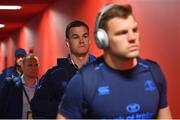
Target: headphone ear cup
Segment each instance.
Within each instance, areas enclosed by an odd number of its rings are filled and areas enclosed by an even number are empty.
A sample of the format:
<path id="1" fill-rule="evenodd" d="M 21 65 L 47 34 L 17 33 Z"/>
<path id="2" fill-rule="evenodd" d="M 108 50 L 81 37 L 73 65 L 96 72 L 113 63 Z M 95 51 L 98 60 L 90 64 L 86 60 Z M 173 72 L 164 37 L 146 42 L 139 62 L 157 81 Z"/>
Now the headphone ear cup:
<path id="1" fill-rule="evenodd" d="M 105 49 L 109 47 L 109 41 L 108 36 L 105 30 L 100 28 L 97 30 L 95 37 L 96 35 L 96 44 L 98 48 Z"/>
<path id="2" fill-rule="evenodd" d="M 98 48 L 105 49 L 109 47 L 109 41 L 108 36 L 105 30 L 99 27 L 101 20 L 102 16 L 109 10 L 117 4 L 110 4 L 106 6 L 102 9 L 101 9 L 96 18 L 95 25 L 95 30 L 94 35 L 96 44 Z"/>

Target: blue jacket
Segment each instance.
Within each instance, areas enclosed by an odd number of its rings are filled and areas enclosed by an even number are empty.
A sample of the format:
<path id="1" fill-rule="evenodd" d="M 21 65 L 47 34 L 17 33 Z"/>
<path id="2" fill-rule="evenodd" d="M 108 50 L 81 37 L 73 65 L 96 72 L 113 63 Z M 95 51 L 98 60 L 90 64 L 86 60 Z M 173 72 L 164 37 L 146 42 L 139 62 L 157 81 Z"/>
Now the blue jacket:
<path id="1" fill-rule="evenodd" d="M 52 118 L 50 119 L 56 118 L 59 102 L 60 102 L 67 85 L 70 80 L 77 71 L 78 70 L 71 62 L 69 57 L 67 58 L 61 58 L 57 60 L 57 66 L 54 67 L 50 69 L 44 74 L 40 80 L 40 84 L 38 87 L 36 92 L 35 93 L 34 97 L 31 101 L 31 109 L 33 113 L 33 117 L 36 118 Z M 89 56 L 89 62 L 95 61 L 96 59 L 94 56 L 90 55 Z"/>
<path id="2" fill-rule="evenodd" d="M 4 81 L 6 77 L 18 77 L 21 75 L 17 72 L 16 68 L 16 65 L 15 65 L 13 66 L 12 66 L 3 70 L 2 74 L 0 76 L 0 88 L 2 88 L 4 84 Z"/>
<path id="3" fill-rule="evenodd" d="M 22 101 L 23 97 L 22 90 L 22 83 L 20 79 L 21 79 L 20 77 L 12 79 L 11 77 L 7 77 L 4 82 L 4 85 L 0 92 L 0 118 L 13 119 L 11 118 L 21 119 L 22 117 Z"/>

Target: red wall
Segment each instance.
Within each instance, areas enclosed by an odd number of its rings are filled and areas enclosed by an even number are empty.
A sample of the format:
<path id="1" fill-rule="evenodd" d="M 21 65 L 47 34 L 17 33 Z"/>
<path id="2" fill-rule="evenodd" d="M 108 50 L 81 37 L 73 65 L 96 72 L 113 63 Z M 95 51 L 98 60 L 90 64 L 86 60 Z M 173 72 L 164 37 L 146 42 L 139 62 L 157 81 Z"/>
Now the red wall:
<path id="1" fill-rule="evenodd" d="M 6 57 L 4 49 L 5 46 L 3 42 L 1 40 L 0 42 L 0 72 L 5 66 L 5 55 Z"/>
<path id="2" fill-rule="evenodd" d="M 9 38 L 6 42 L 6 53 L 7 51 L 6 55 L 8 59 L 5 58 L 5 63 L 6 61 L 5 66 L 7 67 L 11 66 L 14 62 L 15 60 L 13 56 L 14 56 L 14 44 L 12 38 Z"/>
<path id="3" fill-rule="evenodd" d="M 101 55 L 102 51 L 95 46 L 93 34 L 94 30 L 95 18 L 98 12 L 102 6 L 109 2 L 126 3 L 130 3 L 133 7 L 136 18 L 139 23 L 141 34 L 141 46 L 142 44 L 141 56 L 145 58 L 149 58 L 157 61 L 161 66 L 166 76 L 168 84 L 168 98 L 173 117 L 174 118 L 180 118 L 180 97 L 179 93 L 180 89 L 178 86 L 180 83 L 180 39 L 180 1 L 178 0 L 63 0 L 58 1 L 43 13 L 37 16 L 30 21 L 18 32 L 13 35 L 7 40 L 6 40 L 8 52 L 7 56 L 8 60 L 8 66 L 13 64 L 13 51 L 15 47 L 24 47 L 28 51 L 33 48 L 35 54 L 39 57 L 41 66 L 40 71 L 40 76 L 49 68 L 56 64 L 56 58 L 66 56 L 68 52 L 64 42 L 65 38 L 64 33 L 66 25 L 72 20 L 76 19 L 80 19 L 86 22 L 90 27 L 90 34 L 92 46 L 91 45 L 90 51 L 97 56 Z M 4 61 L 0 62 L 1 66 L 3 66 Z M 1 49 L 0 53 L 3 54 Z"/>

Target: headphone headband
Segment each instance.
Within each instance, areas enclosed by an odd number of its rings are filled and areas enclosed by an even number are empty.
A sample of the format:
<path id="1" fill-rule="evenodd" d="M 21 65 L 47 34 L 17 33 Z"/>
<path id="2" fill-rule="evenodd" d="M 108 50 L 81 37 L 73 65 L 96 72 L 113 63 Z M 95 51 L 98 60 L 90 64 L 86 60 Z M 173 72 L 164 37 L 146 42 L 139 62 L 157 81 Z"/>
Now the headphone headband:
<path id="1" fill-rule="evenodd" d="M 98 30 L 99 26 L 99 24 L 103 15 L 115 5 L 116 4 L 108 4 L 108 5 L 101 9 L 100 12 L 99 11 L 97 18 L 96 16 L 96 21 L 95 30 Z"/>

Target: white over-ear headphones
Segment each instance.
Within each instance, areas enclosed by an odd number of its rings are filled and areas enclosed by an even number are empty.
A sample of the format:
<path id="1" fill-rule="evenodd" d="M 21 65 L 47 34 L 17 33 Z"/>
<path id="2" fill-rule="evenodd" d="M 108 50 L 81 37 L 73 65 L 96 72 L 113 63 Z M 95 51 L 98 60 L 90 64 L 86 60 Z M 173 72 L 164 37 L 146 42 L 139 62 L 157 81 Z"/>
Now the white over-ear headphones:
<path id="1" fill-rule="evenodd" d="M 109 47 L 109 41 L 108 36 L 105 30 L 101 28 L 99 28 L 99 26 L 102 16 L 116 4 L 110 4 L 106 6 L 102 9 L 101 10 L 96 18 L 95 27 L 95 33 L 94 31 L 95 41 L 98 48 L 105 49 Z"/>

